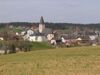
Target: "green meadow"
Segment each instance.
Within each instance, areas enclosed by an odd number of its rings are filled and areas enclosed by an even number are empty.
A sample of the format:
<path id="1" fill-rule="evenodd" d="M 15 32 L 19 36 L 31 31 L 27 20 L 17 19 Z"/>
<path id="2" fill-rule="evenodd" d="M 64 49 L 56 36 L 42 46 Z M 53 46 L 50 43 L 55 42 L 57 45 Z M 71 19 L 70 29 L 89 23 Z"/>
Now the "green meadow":
<path id="1" fill-rule="evenodd" d="M 100 46 L 97 46 L 93 47 L 81 47 L 65 48 L 48 49 L 46 50 L 38 50 L 27 52 L 22 52 L 14 54 L 2 55 L 0 55 L 0 75 L 100 75 Z"/>

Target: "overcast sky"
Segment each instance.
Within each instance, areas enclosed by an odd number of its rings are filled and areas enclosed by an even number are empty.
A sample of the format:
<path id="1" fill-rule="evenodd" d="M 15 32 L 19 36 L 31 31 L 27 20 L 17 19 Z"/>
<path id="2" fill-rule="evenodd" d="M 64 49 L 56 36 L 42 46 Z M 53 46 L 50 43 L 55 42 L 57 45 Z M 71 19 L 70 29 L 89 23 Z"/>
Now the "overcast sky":
<path id="1" fill-rule="evenodd" d="M 37 22 L 39 21 L 41 16 L 44 16 L 45 21 L 48 22 L 60 22 L 77 23 L 100 23 L 100 0 L 0 0 L 0 22 Z"/>

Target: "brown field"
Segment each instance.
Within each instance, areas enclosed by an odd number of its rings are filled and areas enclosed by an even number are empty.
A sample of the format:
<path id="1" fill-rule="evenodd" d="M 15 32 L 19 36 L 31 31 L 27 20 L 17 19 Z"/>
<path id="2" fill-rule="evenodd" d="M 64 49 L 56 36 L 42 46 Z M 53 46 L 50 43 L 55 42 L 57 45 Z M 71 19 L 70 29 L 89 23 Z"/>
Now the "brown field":
<path id="1" fill-rule="evenodd" d="M 81 47 L 67 48 L 53 49 L 45 50 L 41 50 L 33 51 L 25 53 L 21 53 L 5 55 L 0 55 L 0 75 L 100 75 L 100 46 L 96 46 L 98 47 Z"/>

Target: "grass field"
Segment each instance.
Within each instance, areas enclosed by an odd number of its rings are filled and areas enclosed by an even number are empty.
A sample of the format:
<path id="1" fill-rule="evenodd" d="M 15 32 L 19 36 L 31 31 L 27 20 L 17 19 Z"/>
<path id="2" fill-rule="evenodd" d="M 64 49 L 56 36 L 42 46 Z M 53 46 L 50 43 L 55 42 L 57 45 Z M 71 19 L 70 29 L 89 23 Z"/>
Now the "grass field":
<path id="1" fill-rule="evenodd" d="M 100 75 L 100 46 L 96 46 L 98 47 L 82 47 L 68 48 L 45 50 L 41 50 L 33 51 L 25 53 L 21 53 L 5 55 L 1 55 L 0 58 L 0 75 Z"/>

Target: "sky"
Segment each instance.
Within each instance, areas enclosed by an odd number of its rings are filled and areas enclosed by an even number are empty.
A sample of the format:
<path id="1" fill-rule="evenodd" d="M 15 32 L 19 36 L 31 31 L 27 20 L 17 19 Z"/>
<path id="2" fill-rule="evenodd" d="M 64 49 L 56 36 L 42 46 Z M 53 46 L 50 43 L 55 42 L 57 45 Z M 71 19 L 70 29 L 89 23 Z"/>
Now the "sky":
<path id="1" fill-rule="evenodd" d="M 0 0 L 0 22 L 39 22 L 41 16 L 43 16 L 46 23 L 47 22 L 52 22 L 56 23 L 56 22 L 73 23 L 100 23 L 100 0 Z"/>

